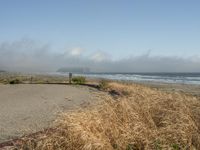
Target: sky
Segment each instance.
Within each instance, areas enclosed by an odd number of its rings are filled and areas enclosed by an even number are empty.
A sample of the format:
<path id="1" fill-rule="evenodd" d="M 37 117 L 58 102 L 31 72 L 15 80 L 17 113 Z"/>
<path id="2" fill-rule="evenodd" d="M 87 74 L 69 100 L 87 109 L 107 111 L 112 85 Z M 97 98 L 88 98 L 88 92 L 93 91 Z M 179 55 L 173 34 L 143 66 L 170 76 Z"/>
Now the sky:
<path id="1" fill-rule="evenodd" d="M 0 69 L 18 71 L 55 71 L 61 67 L 76 66 L 90 67 L 92 71 L 99 72 L 172 72 L 200 72 L 200 1 L 196 0 L 122 0 L 0 0 Z"/>

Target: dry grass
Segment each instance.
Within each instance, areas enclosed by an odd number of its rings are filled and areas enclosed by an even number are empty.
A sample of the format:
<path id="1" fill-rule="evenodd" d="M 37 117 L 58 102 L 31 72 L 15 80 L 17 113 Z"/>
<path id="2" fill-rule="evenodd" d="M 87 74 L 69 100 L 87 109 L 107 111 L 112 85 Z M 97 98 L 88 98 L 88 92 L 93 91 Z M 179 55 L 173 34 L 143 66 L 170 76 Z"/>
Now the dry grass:
<path id="1" fill-rule="evenodd" d="M 42 150 L 40 149 L 49 150 L 59 149 L 74 150 L 80 149 L 83 150 L 111 150 L 115 149 L 122 150 L 132 150 L 153 149 L 157 150 L 164 149 L 172 149 L 176 150 L 181 149 L 200 149 L 200 101 L 195 97 L 177 93 L 168 93 L 155 90 L 139 85 L 127 85 L 115 83 L 110 83 L 107 90 L 112 93 L 119 95 L 114 97 L 105 94 L 103 104 L 96 106 L 92 108 L 69 113 L 62 115 L 57 121 L 56 131 L 52 132 L 48 132 L 39 136 L 35 139 L 25 139 L 22 149 L 28 148 Z"/>

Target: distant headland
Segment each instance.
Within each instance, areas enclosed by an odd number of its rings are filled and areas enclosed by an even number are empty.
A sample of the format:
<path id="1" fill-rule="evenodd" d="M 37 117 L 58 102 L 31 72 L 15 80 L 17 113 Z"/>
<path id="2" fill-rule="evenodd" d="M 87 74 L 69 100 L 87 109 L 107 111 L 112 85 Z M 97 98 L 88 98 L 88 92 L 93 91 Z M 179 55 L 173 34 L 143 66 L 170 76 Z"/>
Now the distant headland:
<path id="1" fill-rule="evenodd" d="M 79 73 L 89 73 L 90 72 L 90 68 L 86 67 L 64 67 L 59 69 L 58 68 L 57 72 L 66 72 Z"/>

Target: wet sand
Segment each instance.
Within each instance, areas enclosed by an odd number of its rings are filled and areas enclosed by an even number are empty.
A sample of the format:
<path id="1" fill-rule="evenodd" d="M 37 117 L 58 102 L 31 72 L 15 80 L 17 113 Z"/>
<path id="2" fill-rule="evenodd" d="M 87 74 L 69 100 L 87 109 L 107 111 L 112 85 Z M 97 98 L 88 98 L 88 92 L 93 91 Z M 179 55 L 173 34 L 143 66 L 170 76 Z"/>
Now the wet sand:
<path id="1" fill-rule="evenodd" d="M 6 84 L 7 85 L 0 84 L 0 142 L 1 142 L 27 134 L 41 130 L 50 126 L 60 112 L 71 110 L 81 106 L 85 106 L 91 103 L 96 101 L 97 99 L 95 95 L 95 90 L 85 86 L 84 87 L 80 86 L 70 85 L 59 85 L 37 84 L 18 84 L 14 85 Z"/>

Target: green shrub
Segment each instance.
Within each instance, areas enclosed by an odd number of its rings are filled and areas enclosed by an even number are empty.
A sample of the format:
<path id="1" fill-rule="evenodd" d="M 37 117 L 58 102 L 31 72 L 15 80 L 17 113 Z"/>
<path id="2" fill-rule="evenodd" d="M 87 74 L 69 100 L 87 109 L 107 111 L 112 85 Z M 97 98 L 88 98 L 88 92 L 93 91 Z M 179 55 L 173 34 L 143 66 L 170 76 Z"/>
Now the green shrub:
<path id="1" fill-rule="evenodd" d="M 162 146 L 160 145 L 162 145 L 160 141 L 161 140 L 156 140 L 154 144 L 155 148 L 155 150 L 162 150 Z"/>
<path id="2" fill-rule="evenodd" d="M 78 84 L 84 84 L 86 82 L 86 78 L 81 76 L 76 76 L 78 77 L 73 77 L 72 80 L 73 83 Z"/>
<path id="3" fill-rule="evenodd" d="M 172 144 L 172 149 L 175 150 L 180 150 L 181 149 L 179 145 L 177 144 Z"/>
<path id="4" fill-rule="evenodd" d="M 21 83 L 19 79 L 12 79 L 14 80 L 10 80 L 9 83 L 12 84 L 17 84 Z"/>

